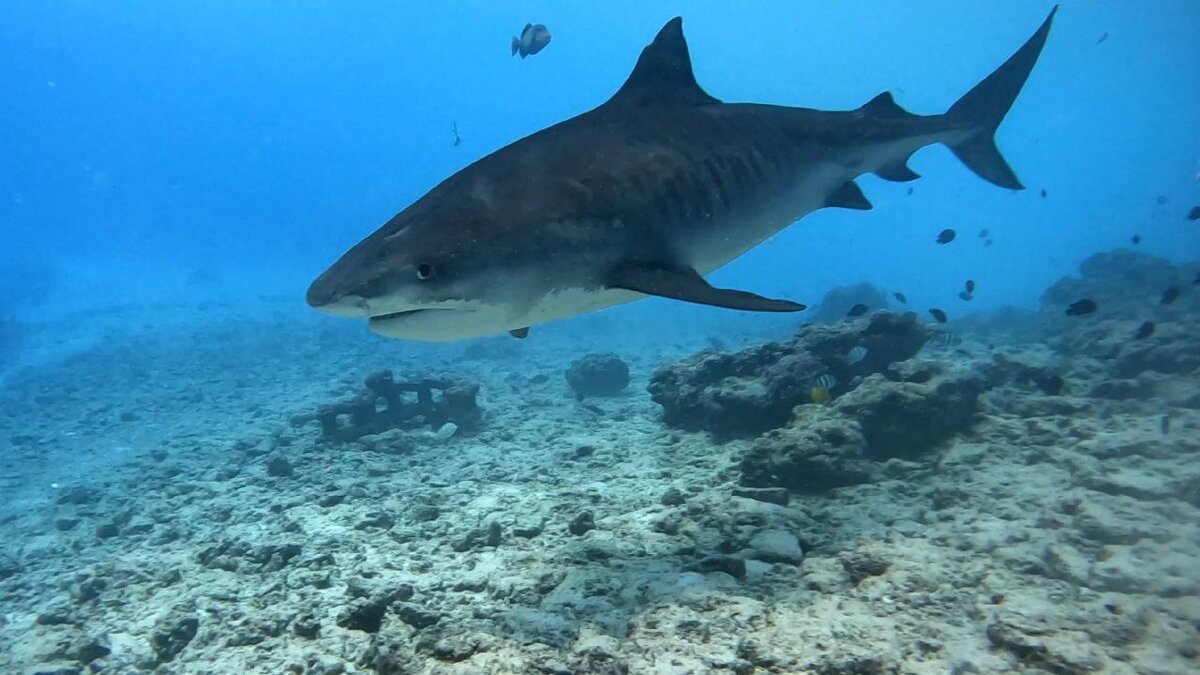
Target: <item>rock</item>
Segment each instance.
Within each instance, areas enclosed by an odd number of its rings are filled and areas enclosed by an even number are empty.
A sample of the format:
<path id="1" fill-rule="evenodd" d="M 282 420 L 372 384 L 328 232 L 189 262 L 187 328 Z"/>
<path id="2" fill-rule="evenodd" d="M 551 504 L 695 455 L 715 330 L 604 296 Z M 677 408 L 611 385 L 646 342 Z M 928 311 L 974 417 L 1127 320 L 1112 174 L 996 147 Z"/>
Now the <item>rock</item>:
<path id="1" fill-rule="evenodd" d="M 531 517 L 521 517 L 514 523 L 512 531 L 514 536 L 529 539 L 534 538 L 540 535 L 544 528 L 544 519 Z"/>
<path id="2" fill-rule="evenodd" d="M 339 613 L 336 619 L 336 625 L 350 630 L 354 630 L 372 634 L 379 633 L 390 602 L 389 598 L 380 594 L 376 596 L 357 599 Z"/>
<path id="3" fill-rule="evenodd" d="M 291 463 L 285 458 L 278 456 L 271 458 L 268 462 L 266 467 L 267 475 L 273 477 L 291 477 L 294 473 L 294 469 Z"/>
<path id="4" fill-rule="evenodd" d="M 568 531 L 575 536 L 581 536 L 587 532 L 596 528 L 593 515 L 590 511 L 584 511 L 575 516 L 568 525 Z"/>
<path id="5" fill-rule="evenodd" d="M 730 555 L 717 554 L 706 556 L 701 559 L 696 567 L 697 570 L 704 573 L 721 572 L 728 574 L 736 579 L 741 580 L 745 579 L 747 574 L 747 563 L 745 559 Z"/>
<path id="6" fill-rule="evenodd" d="M 159 663 L 168 663 L 174 660 L 187 646 L 194 639 L 199 627 L 198 617 L 187 615 L 174 614 L 156 625 L 155 631 L 150 640 L 152 649 Z"/>
<path id="7" fill-rule="evenodd" d="M 790 498 L 789 492 L 785 489 L 781 488 L 743 488 L 736 488 L 732 491 L 733 496 L 784 506 L 788 505 Z"/>
<path id="8" fill-rule="evenodd" d="M 401 621 L 417 629 L 421 629 L 436 625 L 440 620 L 440 616 L 437 614 L 413 603 L 404 602 L 399 604 L 397 608 L 397 613 Z"/>
<path id="9" fill-rule="evenodd" d="M 566 373 L 566 379 L 570 387 L 579 398 L 591 396 L 616 396 L 628 386 L 630 379 L 628 365 L 616 354 L 590 354 L 572 362 Z"/>
<path id="10" fill-rule="evenodd" d="M 651 378 L 649 390 L 654 401 L 663 407 L 663 420 L 669 427 L 710 432 L 718 440 L 752 437 L 787 425 L 795 407 L 813 404 L 812 391 L 819 376 L 830 375 L 838 380 L 832 390 L 835 398 L 852 389 L 862 376 L 885 371 L 892 363 L 914 357 L 928 338 L 930 330 L 911 313 L 900 315 L 882 311 L 861 322 L 845 322 L 830 326 L 810 324 L 803 327 L 794 339 L 786 343 L 770 343 L 731 354 L 707 350 L 678 363 L 660 367 Z M 864 347 L 868 352 L 863 360 L 850 364 L 845 356 L 854 347 Z"/>
<path id="11" fill-rule="evenodd" d="M 749 557 L 771 563 L 784 563 L 798 565 L 804 560 L 804 554 L 800 546 L 798 538 L 792 533 L 781 530 L 762 530 L 754 535 L 749 542 Z"/>
<path id="12" fill-rule="evenodd" d="M 305 613 L 295 619 L 292 625 L 293 634 L 299 637 L 307 639 L 314 639 L 318 637 L 320 630 L 320 624 L 316 617 L 311 613 Z"/>
<path id="13" fill-rule="evenodd" d="M 831 289 L 825 294 L 817 308 L 812 314 L 811 320 L 820 323 L 834 323 L 844 321 L 852 307 L 859 304 L 867 305 L 868 311 L 874 311 L 888 308 L 889 302 L 886 294 L 882 290 L 870 283 L 861 283 L 849 286 L 842 286 Z"/>
<path id="14" fill-rule="evenodd" d="M 669 488 L 662 496 L 660 499 L 660 503 L 666 506 L 678 506 L 685 503 L 685 499 L 681 491 L 675 488 Z"/>
<path id="15" fill-rule="evenodd" d="M 798 410 L 795 420 L 787 428 L 771 432 L 756 441 L 741 459 L 741 485 L 756 488 L 777 487 L 805 492 L 822 492 L 837 488 L 874 481 L 881 473 L 880 467 L 867 458 L 866 441 L 857 422 L 828 407 L 806 406 Z"/>
<path id="16" fill-rule="evenodd" d="M 559 614 L 526 608 L 517 608 L 500 613 L 495 620 L 500 633 L 524 644 L 538 643 L 561 649 L 569 648 L 579 637 L 579 626 L 577 621 Z"/>
<path id="17" fill-rule="evenodd" d="M 882 557 L 879 553 L 862 549 L 842 554 L 839 559 L 852 584 L 856 585 L 867 578 L 885 574 L 890 566 L 890 562 Z"/>

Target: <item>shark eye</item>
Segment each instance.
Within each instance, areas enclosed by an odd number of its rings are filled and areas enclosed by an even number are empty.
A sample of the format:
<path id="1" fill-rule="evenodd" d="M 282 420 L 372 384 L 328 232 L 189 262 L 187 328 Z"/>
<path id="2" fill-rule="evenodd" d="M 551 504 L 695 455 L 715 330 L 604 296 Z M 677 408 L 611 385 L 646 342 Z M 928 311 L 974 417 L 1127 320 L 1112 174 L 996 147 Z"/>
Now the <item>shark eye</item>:
<path id="1" fill-rule="evenodd" d="M 416 268 L 418 280 L 426 280 L 430 278 L 433 272 L 432 266 L 427 263 L 421 263 Z"/>

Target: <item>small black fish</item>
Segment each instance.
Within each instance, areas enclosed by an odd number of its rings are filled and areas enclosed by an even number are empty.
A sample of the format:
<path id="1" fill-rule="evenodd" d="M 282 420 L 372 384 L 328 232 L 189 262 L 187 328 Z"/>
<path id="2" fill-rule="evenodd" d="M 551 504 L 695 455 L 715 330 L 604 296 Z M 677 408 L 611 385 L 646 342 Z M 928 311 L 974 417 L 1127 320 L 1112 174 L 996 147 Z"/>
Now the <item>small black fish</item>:
<path id="1" fill-rule="evenodd" d="M 947 228 L 940 232 L 936 240 L 940 244 L 947 244 L 953 241 L 956 236 L 956 232 L 952 229 Z"/>
<path id="2" fill-rule="evenodd" d="M 456 121 L 452 121 L 452 128 L 454 137 L 453 144 L 456 147 L 461 144 L 461 138 L 458 130 Z"/>
<path id="3" fill-rule="evenodd" d="M 1167 195 L 1159 195 L 1156 199 L 1156 203 L 1161 206 L 1162 205 L 1166 205 L 1169 201 Z"/>
<path id="4" fill-rule="evenodd" d="M 851 318 L 861 316 L 867 312 L 869 308 L 866 304 L 860 304 L 855 305 L 848 311 L 847 316 Z"/>
<path id="5" fill-rule="evenodd" d="M 969 292 L 963 291 L 958 294 L 959 298 L 964 301 L 971 301 L 973 298 L 973 294 Z"/>
<path id="6" fill-rule="evenodd" d="M 968 294 L 973 293 L 975 289 L 976 285 L 974 280 L 968 279 L 965 283 L 965 289 Z"/>
<path id="7" fill-rule="evenodd" d="M 1100 44 L 1104 43 L 1108 38 L 1109 37 L 1109 33 L 1105 32 L 1099 38 L 1096 43 L 1097 45 Z"/>
<path id="8" fill-rule="evenodd" d="M 911 196 L 914 192 L 914 188 L 913 187 L 909 187 L 907 190 L 907 195 Z"/>
<path id="9" fill-rule="evenodd" d="M 1171 422 L 1171 418 L 1169 414 L 1163 414 L 1160 419 L 1160 430 L 1163 435 L 1168 435 L 1170 431 Z"/>
<path id="10" fill-rule="evenodd" d="M 1180 296 L 1181 290 L 1178 286 L 1172 286 L 1163 291 L 1160 302 L 1165 305 L 1173 303 Z"/>
<path id="11" fill-rule="evenodd" d="M 993 245 L 994 241 L 990 238 L 985 240 L 984 245 L 985 247 L 989 247 Z"/>
<path id="12" fill-rule="evenodd" d="M 1189 212 L 1187 218 L 1192 221 L 1200 220 L 1200 206 L 1194 206 Z"/>
<path id="13" fill-rule="evenodd" d="M 1140 325 L 1134 335 L 1136 339 L 1141 340 L 1149 338 L 1154 334 L 1156 326 L 1153 321 L 1146 321 Z"/>
<path id="14" fill-rule="evenodd" d="M 548 45 L 551 40 L 550 31 L 542 24 L 526 24 L 519 37 L 513 37 L 511 41 L 511 51 L 512 55 L 520 54 L 522 59 L 538 53 Z"/>
<path id="15" fill-rule="evenodd" d="M 1136 234 L 1131 238 L 1131 242 L 1135 245 L 1137 245 L 1141 243 L 1141 239 L 1140 235 Z"/>
<path id="16" fill-rule="evenodd" d="M 1048 194 L 1046 188 L 1045 190 L 1044 188 L 1040 190 L 1040 195 L 1043 199 L 1047 198 Z"/>
<path id="17" fill-rule="evenodd" d="M 893 292 L 893 297 L 899 302 L 906 305 L 907 301 L 906 296 L 900 292 Z"/>
<path id="18" fill-rule="evenodd" d="M 1200 273 L 1199 271 L 1193 281 L 1193 284 L 1200 284 Z"/>
<path id="19" fill-rule="evenodd" d="M 1067 308 L 1065 312 L 1067 316 L 1081 316 L 1093 313 L 1097 309 L 1097 305 L 1092 299 L 1082 299 L 1073 303 Z"/>
<path id="20" fill-rule="evenodd" d="M 985 228 L 985 229 L 980 230 L 978 234 L 979 238 L 984 239 L 988 237 L 989 235 L 989 230 Z"/>
<path id="21" fill-rule="evenodd" d="M 928 311 L 938 323 L 946 323 L 948 319 L 947 315 L 943 310 L 935 308 L 928 309 Z"/>

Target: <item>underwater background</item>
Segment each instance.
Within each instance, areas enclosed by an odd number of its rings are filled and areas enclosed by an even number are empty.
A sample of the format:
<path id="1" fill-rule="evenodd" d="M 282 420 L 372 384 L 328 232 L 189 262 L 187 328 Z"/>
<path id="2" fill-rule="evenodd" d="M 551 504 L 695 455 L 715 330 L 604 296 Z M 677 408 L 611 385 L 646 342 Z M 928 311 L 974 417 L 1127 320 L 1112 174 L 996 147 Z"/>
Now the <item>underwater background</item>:
<path id="1" fill-rule="evenodd" d="M 939 114 L 1008 57 L 1054 7 L 1050 2 L 429 3 L 11 2 L 0 22 L 0 498 L 0 672 L 539 672 L 543 673 L 1190 672 L 1200 667 L 1200 341 L 1195 328 L 1200 308 L 1200 5 L 1190 1 L 1062 2 L 1043 55 L 996 138 L 1027 190 L 1003 190 L 978 179 L 941 145 L 913 156 L 916 183 L 860 179 L 874 211 L 819 210 L 713 274 L 712 283 L 809 303 L 803 315 L 754 314 L 652 299 L 534 328 L 530 335 L 433 344 L 388 340 L 304 306 L 305 287 L 340 254 L 453 172 L 515 140 L 607 101 L 664 22 L 681 14 L 699 84 L 719 99 L 850 111 L 886 90 L 913 113 Z M 530 21 L 550 28 L 551 44 L 525 59 L 509 55 L 510 41 Z"/>

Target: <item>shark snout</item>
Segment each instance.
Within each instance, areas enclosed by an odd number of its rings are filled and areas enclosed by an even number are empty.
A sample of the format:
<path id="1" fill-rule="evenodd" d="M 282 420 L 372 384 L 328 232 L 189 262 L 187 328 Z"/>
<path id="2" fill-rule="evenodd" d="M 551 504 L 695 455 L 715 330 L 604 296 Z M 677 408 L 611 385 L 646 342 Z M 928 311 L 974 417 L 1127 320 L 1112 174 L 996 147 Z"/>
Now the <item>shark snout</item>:
<path id="1" fill-rule="evenodd" d="M 306 301 L 309 306 L 317 310 L 340 317 L 357 318 L 370 316 L 370 310 L 366 299 L 357 295 L 344 293 L 328 284 L 323 277 L 317 279 L 308 289 L 306 295 Z"/>

